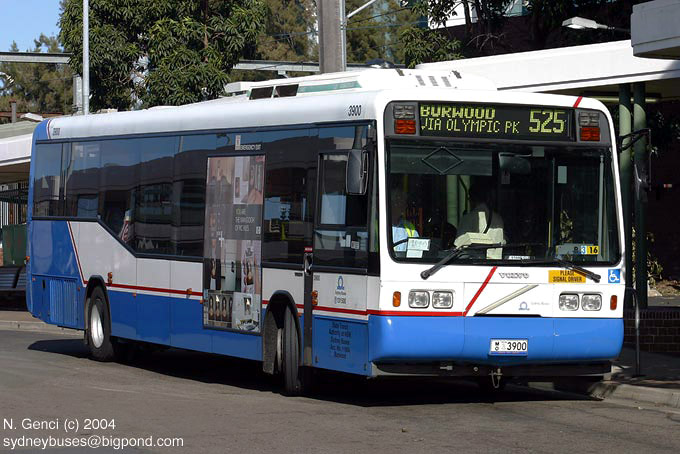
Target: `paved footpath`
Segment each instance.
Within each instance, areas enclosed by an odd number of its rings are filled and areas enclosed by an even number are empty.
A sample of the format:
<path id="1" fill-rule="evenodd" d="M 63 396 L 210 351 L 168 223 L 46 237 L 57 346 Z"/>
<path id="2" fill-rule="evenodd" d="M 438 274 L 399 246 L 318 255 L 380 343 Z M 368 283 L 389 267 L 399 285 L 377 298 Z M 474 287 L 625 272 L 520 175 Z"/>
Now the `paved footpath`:
<path id="1" fill-rule="evenodd" d="M 635 350 L 624 348 L 619 358 L 614 362 L 612 375 L 609 379 L 598 383 L 586 390 L 581 390 L 597 398 L 613 401 L 624 400 L 631 404 L 637 403 L 680 409 L 680 356 L 669 355 L 641 352 L 641 376 L 636 376 L 635 359 Z M 57 333 L 72 336 L 82 337 L 82 332 L 58 327 L 46 324 L 24 311 L 0 311 L 0 329 L 35 331 L 49 333 Z"/>

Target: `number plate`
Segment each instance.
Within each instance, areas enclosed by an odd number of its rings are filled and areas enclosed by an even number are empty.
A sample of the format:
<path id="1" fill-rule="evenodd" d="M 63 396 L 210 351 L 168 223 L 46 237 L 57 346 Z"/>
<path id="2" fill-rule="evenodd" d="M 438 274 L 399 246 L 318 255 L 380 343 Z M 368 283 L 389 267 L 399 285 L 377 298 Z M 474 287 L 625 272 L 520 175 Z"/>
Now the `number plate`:
<path id="1" fill-rule="evenodd" d="M 528 339 L 491 339 L 490 344 L 490 355 L 511 355 L 526 356 L 528 353 Z"/>

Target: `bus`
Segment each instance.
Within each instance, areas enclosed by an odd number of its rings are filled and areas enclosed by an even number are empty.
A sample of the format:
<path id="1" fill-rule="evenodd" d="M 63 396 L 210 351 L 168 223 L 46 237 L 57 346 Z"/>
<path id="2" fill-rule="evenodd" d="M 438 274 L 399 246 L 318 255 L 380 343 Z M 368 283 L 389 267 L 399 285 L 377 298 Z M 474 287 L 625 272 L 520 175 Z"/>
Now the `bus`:
<path id="1" fill-rule="evenodd" d="M 31 161 L 28 223 L 27 300 L 30 313 L 47 323 L 82 330 L 93 359 L 108 360 L 142 342 L 261 361 L 264 372 L 279 375 L 286 394 L 302 393 L 314 368 L 372 377 L 395 376 L 467 377 L 498 386 L 508 380 L 603 376 L 619 353 L 623 342 L 624 249 L 618 169 L 612 118 L 601 102 L 581 97 L 498 91 L 486 80 L 452 71 L 375 69 L 229 85 L 230 96 L 184 106 L 50 119 L 36 127 Z"/>

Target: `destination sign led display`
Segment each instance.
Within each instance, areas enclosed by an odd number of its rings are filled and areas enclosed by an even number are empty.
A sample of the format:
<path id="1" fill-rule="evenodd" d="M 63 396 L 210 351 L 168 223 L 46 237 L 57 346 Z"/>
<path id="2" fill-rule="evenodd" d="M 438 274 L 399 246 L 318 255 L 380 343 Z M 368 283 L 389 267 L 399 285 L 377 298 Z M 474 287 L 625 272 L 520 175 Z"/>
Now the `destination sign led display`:
<path id="1" fill-rule="evenodd" d="M 530 106 L 444 103 L 419 103 L 420 132 L 421 136 L 434 136 L 459 137 L 509 139 L 522 140 L 559 140 L 568 141 L 573 140 L 572 129 L 573 110 L 569 109 L 540 106 Z"/>

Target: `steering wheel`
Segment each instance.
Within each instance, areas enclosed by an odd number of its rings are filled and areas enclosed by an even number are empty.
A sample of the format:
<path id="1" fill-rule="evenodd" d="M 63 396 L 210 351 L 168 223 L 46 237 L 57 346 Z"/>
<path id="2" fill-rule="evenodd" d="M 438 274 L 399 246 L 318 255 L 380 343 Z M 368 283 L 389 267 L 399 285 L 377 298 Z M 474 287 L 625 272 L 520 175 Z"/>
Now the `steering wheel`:
<path id="1" fill-rule="evenodd" d="M 398 241 L 392 245 L 393 249 L 394 249 L 398 246 L 407 242 L 410 238 L 411 237 L 406 237 L 408 238 L 404 238 Z"/>

